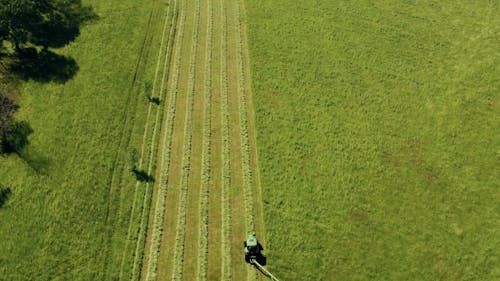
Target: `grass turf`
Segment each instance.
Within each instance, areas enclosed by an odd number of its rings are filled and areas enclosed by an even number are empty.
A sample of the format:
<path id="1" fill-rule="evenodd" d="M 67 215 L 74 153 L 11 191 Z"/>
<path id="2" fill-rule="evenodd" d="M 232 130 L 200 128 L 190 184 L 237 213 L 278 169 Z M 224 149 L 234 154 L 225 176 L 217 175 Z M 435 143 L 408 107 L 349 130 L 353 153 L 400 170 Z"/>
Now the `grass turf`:
<path id="1" fill-rule="evenodd" d="M 264 203 L 269 268 L 284 280 L 493 280 L 499 276 L 499 181 L 498 171 L 500 66 L 500 5 L 494 1 L 365 1 L 246 0 L 247 19 L 261 177 Z"/>
<path id="2" fill-rule="evenodd" d="M 127 166 L 125 162 L 128 146 L 140 148 L 147 109 L 147 102 L 142 89 L 143 79 L 152 78 L 156 57 L 152 55 L 148 64 L 149 53 L 154 53 L 158 46 L 151 43 L 149 32 L 161 34 L 162 19 L 152 21 L 153 26 L 147 26 L 153 9 L 156 16 L 167 7 L 162 1 L 104 1 L 90 0 L 85 3 L 92 5 L 99 18 L 95 23 L 85 27 L 77 41 L 59 52 L 74 58 L 79 66 L 78 74 L 65 84 L 27 82 L 23 87 L 20 101 L 21 109 L 17 117 L 30 123 L 35 132 L 30 138 L 31 143 L 23 158 L 13 156 L 0 158 L 0 177 L 2 184 L 12 187 L 12 195 L 0 211 L 0 280 L 107 280 L 117 276 L 123 251 L 122 245 L 127 237 L 128 219 L 133 198 L 135 182 L 131 174 L 125 170 Z M 116 182 L 111 183 L 113 173 L 117 176 Z M 108 203 L 110 213 L 111 219 L 107 220 Z"/>

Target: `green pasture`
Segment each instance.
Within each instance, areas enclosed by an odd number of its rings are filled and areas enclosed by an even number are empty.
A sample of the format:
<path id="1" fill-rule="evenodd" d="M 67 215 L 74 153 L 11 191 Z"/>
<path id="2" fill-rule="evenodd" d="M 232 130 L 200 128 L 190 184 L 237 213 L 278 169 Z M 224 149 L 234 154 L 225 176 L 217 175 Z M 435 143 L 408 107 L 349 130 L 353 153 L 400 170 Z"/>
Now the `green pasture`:
<path id="1" fill-rule="evenodd" d="M 496 280 L 500 277 L 500 172 L 499 158 L 500 134 L 500 5 L 498 1 L 412 1 L 246 0 L 247 20 L 260 169 L 265 215 L 267 261 L 271 271 L 284 280 Z"/>
<path id="2" fill-rule="evenodd" d="M 162 1 L 109 0 L 105 1 L 87 0 L 85 4 L 91 5 L 99 18 L 83 28 L 81 36 L 66 48 L 54 52 L 75 59 L 79 69 L 75 76 L 65 83 L 27 81 L 23 86 L 20 101 L 21 108 L 16 116 L 21 120 L 27 120 L 35 131 L 30 137 L 31 143 L 21 157 L 14 155 L 0 158 L 0 183 L 10 187 L 12 191 L 7 201 L 0 209 L 0 280 L 111 280 L 117 278 L 124 249 L 135 185 L 135 180 L 129 171 L 130 167 L 126 161 L 129 148 L 133 147 L 140 150 L 145 123 L 148 103 L 144 91 L 144 84 L 152 80 L 163 20 L 166 3 Z M 136 242 L 131 242 L 127 260 L 131 259 Z"/>

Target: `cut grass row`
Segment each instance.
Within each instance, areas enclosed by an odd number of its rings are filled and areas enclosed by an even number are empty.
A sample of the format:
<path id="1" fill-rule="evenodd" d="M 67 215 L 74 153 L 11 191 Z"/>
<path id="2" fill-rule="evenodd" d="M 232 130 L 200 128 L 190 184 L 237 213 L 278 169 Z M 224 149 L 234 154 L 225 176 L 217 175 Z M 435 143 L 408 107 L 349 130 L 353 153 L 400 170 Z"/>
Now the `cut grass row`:
<path id="1" fill-rule="evenodd" d="M 221 67 L 220 56 L 221 42 L 220 38 L 221 32 L 220 7 L 219 0 L 211 0 L 213 19 L 212 32 L 211 93 L 211 123 L 210 172 L 209 206 L 208 215 L 208 276 L 208 280 L 221 280 L 221 265 L 222 260 L 221 245 L 222 219 L 221 213 L 222 169 L 222 128 L 221 99 L 221 74 L 220 65 Z"/>
<path id="2" fill-rule="evenodd" d="M 247 278 L 247 269 L 239 258 L 240 254 L 233 245 L 240 242 L 250 227 L 248 221 L 253 225 L 252 211 L 253 197 L 250 190 L 250 199 L 244 194 L 252 185 L 249 150 L 247 106 L 245 94 L 246 78 L 243 72 L 243 60 L 239 12 L 232 2 L 222 0 L 214 7 L 212 1 L 206 2 L 201 9 L 199 0 L 188 5 L 183 1 L 180 21 L 183 26 L 175 40 L 176 50 L 169 83 L 179 101 L 169 103 L 169 111 L 163 135 L 163 157 L 168 154 L 168 160 L 162 159 L 160 170 L 160 185 L 164 183 L 169 194 L 162 195 L 161 186 L 158 192 L 156 206 L 151 217 L 152 222 L 147 269 L 143 273 L 147 280 L 165 279 L 178 280 L 206 280 L 210 268 L 218 270 L 218 279 L 225 280 L 255 278 L 251 273 Z M 209 254 L 208 229 L 215 226 L 209 216 L 209 201 L 216 206 L 221 232 L 217 248 L 220 253 L 216 258 L 222 263 L 211 268 L 208 261 Z M 212 85 L 213 59 L 221 59 L 216 63 L 217 85 Z M 213 143 L 218 141 L 220 135 L 220 149 L 216 149 L 217 156 L 212 156 Z M 221 183 L 211 192 L 212 174 L 214 183 L 220 179 Z M 212 111 L 213 99 L 217 105 L 218 111 Z M 213 23 L 215 14 L 218 22 L 216 30 Z M 212 48 L 219 45 L 215 58 Z M 217 201 L 211 201 L 212 194 L 217 194 Z M 212 94 L 212 86 L 220 93 Z M 219 127 L 218 133 L 211 131 Z M 189 33 L 189 38 L 183 38 Z"/>
<path id="3" fill-rule="evenodd" d="M 128 183 L 124 178 L 128 178 L 130 174 L 126 173 L 128 166 L 123 159 L 126 153 L 127 148 L 131 146 L 132 140 L 131 136 L 136 123 L 137 106 L 143 94 L 142 90 L 137 90 L 137 86 L 142 79 L 147 75 L 147 65 L 149 54 L 151 50 L 151 43 L 154 37 L 154 17 L 157 16 L 157 9 L 158 1 L 153 1 L 143 42 L 136 66 L 133 80 L 129 92 L 129 96 L 127 99 L 127 106 L 124 111 L 124 124 L 123 129 L 120 135 L 120 144 L 116 154 L 113 174 L 110 181 L 106 217 L 106 228 L 104 237 L 108 240 L 104 244 L 102 268 L 100 279 L 106 281 L 114 270 L 112 257 L 113 245 L 113 237 L 117 226 L 122 216 L 121 210 L 117 206 L 121 203 L 112 201 L 118 199 L 122 194 L 122 186 Z M 149 116 L 150 108 L 147 115 L 145 127 L 148 127 Z M 143 153 L 141 153 L 141 158 L 138 165 L 142 167 L 142 157 Z M 133 216 L 135 203 L 134 201 L 131 213 Z M 128 233 L 124 243 L 128 243 L 129 236 Z M 133 94 L 138 92 L 138 96 Z M 120 276 L 122 272 L 120 266 Z M 145 140 L 146 132 L 143 139 Z"/>
<path id="4" fill-rule="evenodd" d="M 186 98 L 186 106 L 184 128 L 184 140 L 182 162 L 181 181 L 179 197 L 179 205 L 176 229 L 174 252 L 174 265 L 172 273 L 172 280 L 181 281 L 182 277 L 184 263 L 185 235 L 186 228 L 185 228 L 187 212 L 187 202 L 189 178 L 191 165 L 190 161 L 192 148 L 192 125 L 193 109 L 195 89 L 195 70 L 197 54 L 200 14 L 200 4 L 199 0 L 196 0 L 195 5 L 195 12 L 190 54 L 188 81 L 188 86 Z"/>
<path id="5" fill-rule="evenodd" d="M 123 113 L 124 126 L 120 135 L 120 143 L 115 155 L 114 167 L 109 186 L 108 198 L 106 216 L 106 240 L 103 244 L 103 254 L 104 260 L 102 263 L 102 270 L 99 279 L 106 280 L 112 267 L 109 263 L 112 249 L 112 240 L 116 225 L 115 224 L 120 220 L 121 214 L 117 208 L 118 202 L 113 202 L 114 196 L 121 194 L 121 188 L 125 183 L 123 178 L 129 176 L 126 173 L 127 167 L 122 158 L 131 143 L 131 137 L 135 124 L 136 119 L 134 115 L 136 114 L 137 105 L 141 95 L 134 95 L 136 88 L 137 82 L 141 80 L 141 76 L 144 75 L 146 65 L 152 39 L 154 37 L 152 23 L 157 1 L 153 1 L 144 38 L 139 57 L 135 66 L 135 78 L 132 82 L 127 99 L 127 106 Z M 142 165 L 142 153 L 141 158 L 139 165 Z M 124 243 L 128 243 L 127 239 Z"/>
<path id="6" fill-rule="evenodd" d="M 250 60 L 248 48 L 248 37 L 246 29 L 246 24 L 247 18 L 246 14 L 245 1 L 239 1 L 240 5 L 240 17 L 239 17 L 241 37 L 242 54 L 243 58 L 243 73 L 246 81 L 244 89 L 246 98 L 248 129 L 248 136 L 250 151 L 250 172 L 252 177 L 253 199 L 255 227 L 254 231 L 263 245 L 266 247 L 265 229 L 263 213 L 263 201 L 261 189 L 261 185 L 259 171 L 259 166 L 255 127 L 255 121 L 254 104 L 252 98 L 250 67 Z M 265 253 L 270 254 L 269 250 Z"/>
<path id="7" fill-rule="evenodd" d="M 203 281 L 207 280 L 208 262 L 208 215 L 209 201 L 211 153 L 210 149 L 211 145 L 211 116 L 212 112 L 211 107 L 211 99 L 212 91 L 211 87 L 212 79 L 211 75 L 212 63 L 212 31 L 213 21 L 212 0 L 207 0 L 207 13 L 205 57 L 205 84 L 204 107 L 203 137 L 202 152 L 202 171 L 200 195 L 199 212 L 200 219 L 199 224 L 198 267 L 197 281 Z"/>
<path id="8" fill-rule="evenodd" d="M 220 52 L 221 74 L 221 87 L 222 141 L 222 171 L 221 209 L 222 223 L 221 244 L 222 252 L 221 256 L 222 262 L 221 275 L 221 279 L 225 281 L 232 280 L 231 261 L 231 245 L 230 241 L 231 233 L 231 214 L 230 187 L 231 183 L 230 160 L 230 153 L 229 149 L 230 145 L 229 128 L 228 92 L 227 69 L 227 12 L 224 0 L 220 0 L 221 32 L 221 48 Z"/>
<path id="9" fill-rule="evenodd" d="M 154 121 L 154 129 L 151 138 L 151 142 L 149 146 L 145 145 L 148 143 L 148 131 L 153 104 L 151 102 L 148 106 L 148 110 L 144 130 L 138 167 L 139 169 L 143 169 L 144 156 L 146 153 L 146 147 L 150 148 L 149 158 L 147 159 L 148 167 L 148 174 L 150 174 L 151 166 L 153 159 L 154 148 L 156 141 L 156 129 L 158 121 L 158 107 L 156 117 Z M 140 186 L 140 182 L 136 182 L 134 190 L 134 194 L 131 213 L 128 225 L 127 238 L 123 251 L 120 267 L 119 280 L 123 280 L 124 268 L 128 253 L 129 244 L 131 240 L 140 240 L 140 235 L 137 237 L 132 237 L 133 234 L 132 229 L 134 225 L 135 213 Z M 158 77 L 160 70 L 161 60 L 165 45 L 168 46 L 169 38 L 165 43 L 165 38 L 169 16 L 171 12 L 170 4 L 165 15 L 162 33 L 160 40 L 160 47 L 158 53 L 154 75 L 151 95 L 155 95 L 157 87 Z M 149 184 L 146 184 L 142 202 L 142 209 L 148 209 L 147 199 L 149 193 Z M 137 255 L 137 251 L 134 251 L 133 260 L 134 258 L 132 274 L 132 280 L 134 280 L 135 270 Z M 139 224 L 139 230 L 136 234 L 140 233 L 143 224 L 142 215 Z M 161 89 L 158 95 L 161 96 L 163 92 Z M 163 85 L 159 88 L 163 89 Z M 165 63 L 167 62 L 165 58 Z"/>
<path id="10" fill-rule="evenodd" d="M 175 43 L 175 59 L 173 63 L 173 68 L 172 81 L 170 89 L 170 97 L 167 106 L 167 116 L 164 125 L 164 129 L 165 133 L 163 137 L 162 148 L 162 157 L 160 167 L 159 189 L 156 200 L 156 204 L 153 216 L 153 221 L 151 242 L 149 251 L 148 264 L 146 271 L 146 280 L 151 281 L 156 280 L 158 262 L 158 258 L 163 230 L 163 222 L 165 214 L 165 207 L 166 195 L 168 184 L 167 180 L 170 162 L 173 125 L 175 116 L 177 95 L 179 90 L 179 83 L 181 52 L 184 33 L 184 28 L 186 17 L 185 9 L 186 5 L 186 1 L 182 0 L 181 16 L 178 25 L 178 39 Z"/>
<path id="11" fill-rule="evenodd" d="M 142 264 L 149 219 L 149 215 L 152 192 L 149 192 L 150 183 L 146 183 L 146 192 L 144 195 L 140 227 L 139 236 L 136 241 L 134 257 L 132 280 L 138 280 L 140 277 L 140 273 L 142 269 Z M 167 41 L 167 51 L 166 51 L 160 90 L 158 95 L 163 104 L 165 104 L 166 94 L 165 88 L 166 84 L 166 79 L 169 74 L 169 67 L 171 59 L 171 49 L 173 45 L 173 37 L 175 33 L 175 25 L 177 18 L 177 0 L 175 0 L 171 21 L 169 35 Z M 148 168 L 148 175 L 152 175 L 153 170 L 153 164 L 156 163 L 156 156 L 157 149 L 154 149 L 157 142 L 156 135 L 159 125 L 161 128 L 161 120 L 163 120 L 164 111 L 162 106 L 158 106 L 153 133 L 153 140 L 151 144 L 152 148 L 150 156 L 150 160 Z"/>
<path id="12" fill-rule="evenodd" d="M 241 156 L 243 172 L 245 194 L 246 216 L 247 220 L 246 227 L 248 232 L 257 233 L 260 243 L 265 243 L 264 234 L 264 226 L 262 212 L 262 200 L 258 175 L 257 148 L 256 148 L 252 102 L 251 101 L 251 92 L 249 71 L 248 64 L 249 57 L 246 42 L 246 30 L 244 24 L 244 1 L 238 0 L 234 2 L 235 4 L 235 14 L 237 30 L 237 54 L 238 68 L 237 72 L 238 78 L 238 85 L 241 134 L 242 158 Z M 260 275 L 257 270 L 251 269 L 248 271 L 247 280 L 258 280 Z"/>

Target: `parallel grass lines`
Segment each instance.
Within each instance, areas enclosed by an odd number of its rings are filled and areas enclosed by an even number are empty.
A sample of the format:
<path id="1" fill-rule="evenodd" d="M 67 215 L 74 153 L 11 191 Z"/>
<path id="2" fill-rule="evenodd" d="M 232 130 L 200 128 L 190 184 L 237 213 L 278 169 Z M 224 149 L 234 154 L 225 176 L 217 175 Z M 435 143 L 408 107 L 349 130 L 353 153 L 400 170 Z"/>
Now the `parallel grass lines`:
<path id="1" fill-rule="evenodd" d="M 243 173 L 244 187 L 244 197 L 246 213 L 246 228 L 248 232 L 254 232 L 255 230 L 252 184 L 252 178 L 250 166 L 250 151 L 248 127 L 248 120 L 247 105 L 245 93 L 245 80 L 243 60 L 243 41 L 241 33 L 242 31 L 240 9 L 240 1 L 235 1 L 237 29 L 237 55 L 238 67 L 237 71 L 238 83 L 239 107 L 240 119 L 241 147 L 242 152 L 241 156 Z"/>
<path id="2" fill-rule="evenodd" d="M 179 89 L 178 86 L 180 71 L 181 52 L 184 33 L 184 27 L 186 19 L 186 0 L 184 0 L 182 4 L 182 12 L 178 32 L 179 36 L 175 46 L 175 59 L 173 68 L 174 72 L 172 77 L 173 79 L 171 85 L 167 117 L 165 125 L 165 132 L 162 144 L 162 157 L 160 170 L 159 187 L 154 215 L 151 243 L 149 253 L 148 265 L 146 273 L 146 280 L 151 281 L 156 280 L 158 261 L 158 257 L 160 250 L 161 239 L 163 231 L 163 223 L 165 212 L 166 194 L 168 186 L 167 177 L 170 163 L 172 136 L 176 106 L 176 100 Z"/>
<path id="3" fill-rule="evenodd" d="M 207 32 L 205 62 L 205 78 L 204 115 L 203 132 L 202 155 L 202 171 L 200 195 L 200 210 L 198 258 L 198 270 L 197 281 L 203 281 L 207 280 L 208 262 L 208 207 L 210 183 L 210 171 L 211 155 L 210 151 L 211 143 L 211 87 L 212 80 L 211 75 L 212 47 L 212 33 L 213 19 L 212 2 L 211 0 L 207 0 L 207 14 L 208 16 L 206 34 Z"/>
<path id="4" fill-rule="evenodd" d="M 120 137 L 120 142 L 119 147 L 116 153 L 113 171 L 111 181 L 109 185 L 109 193 L 113 195 L 113 186 L 117 185 L 120 186 L 124 183 L 124 176 L 126 176 L 127 166 L 123 164 L 123 159 L 119 155 L 130 147 L 132 140 L 131 135 L 136 125 L 136 117 L 133 113 L 137 114 L 137 108 L 141 95 L 134 95 L 132 94 L 136 84 L 140 79 L 140 73 L 146 72 L 147 59 L 149 56 L 149 47 L 148 40 L 150 44 L 155 36 L 151 33 L 153 19 L 155 14 L 153 9 L 151 10 L 143 43 L 137 63 L 134 76 L 138 80 L 133 80 L 129 92 L 127 99 L 127 106 L 124 111 L 124 127 L 121 132 Z M 104 262 L 102 262 L 103 270 L 100 272 L 105 275 L 98 278 L 101 280 L 107 280 L 111 270 L 115 270 L 115 268 L 109 269 L 111 245 L 115 231 L 113 229 L 106 234 L 107 238 L 107 242 L 104 246 Z M 107 227 L 111 221 L 111 201 L 111 197 L 109 197 L 106 214 Z M 118 222 L 122 216 L 122 210 L 118 207 L 117 213 L 115 218 Z M 128 246 L 129 233 L 127 229 L 125 243 Z M 120 264 L 119 275 L 122 276 L 122 264 Z M 149 114 L 145 126 L 146 128 L 149 124 Z M 140 165 L 142 165 L 142 158 L 144 154 L 141 153 Z M 134 188 L 134 193 L 133 202 L 136 197 L 136 191 Z M 119 187 L 119 193 L 122 193 L 122 188 Z M 168 11 L 165 17 L 165 21 L 168 17 Z M 123 254 L 120 258 L 120 263 L 122 262 Z M 163 33 L 160 41 L 163 42 Z M 159 1 L 156 1 L 152 4 L 155 4 Z M 130 121 L 130 125 L 126 126 Z M 129 223 L 128 228 L 131 228 Z M 161 47 L 159 53 L 161 53 Z"/>
<path id="5" fill-rule="evenodd" d="M 222 141 L 223 146 L 222 151 L 222 165 L 221 212 L 222 219 L 221 246 L 221 256 L 222 260 L 221 275 L 221 280 L 225 281 L 232 280 L 231 263 L 231 246 L 229 241 L 231 234 L 231 216 L 230 189 L 231 180 L 230 165 L 230 154 L 229 149 L 230 145 L 229 130 L 228 90 L 227 71 L 227 13 L 224 0 L 220 0 L 221 10 L 221 53 L 220 57 L 221 61 L 221 87 Z"/>
<path id="6" fill-rule="evenodd" d="M 131 241 L 132 229 L 136 205 L 137 203 L 137 196 L 140 184 L 138 181 L 135 186 L 134 196 L 130 218 L 128 225 L 127 236 L 126 243 L 123 251 L 119 275 L 119 280 L 123 280 L 123 272 L 130 239 Z M 168 24 L 168 20 L 170 12 L 170 4 L 165 17 L 162 34 L 160 42 L 160 48 L 158 52 L 157 63 L 154 77 L 152 93 L 154 94 L 156 90 L 157 83 L 160 66 L 165 40 L 164 40 L 166 31 Z M 139 161 L 138 166 L 140 170 L 143 164 L 148 132 L 149 124 L 150 117 L 153 105 L 149 103 L 148 110 L 141 148 L 141 152 Z M 155 134 L 153 134 L 151 142 L 152 142 L 152 146 L 155 142 Z M 146 189 L 144 197 L 147 197 L 148 190 Z M 155 126 L 156 128 L 157 119 L 155 121 Z M 152 161 L 150 158 L 150 162 Z M 134 264 L 135 267 L 135 261 Z"/>
<path id="7" fill-rule="evenodd" d="M 140 226 L 134 255 L 134 259 L 132 275 L 132 280 L 139 280 L 141 271 L 144 249 L 149 220 L 148 215 L 150 210 L 151 198 L 152 192 L 149 192 L 150 183 L 146 183 L 146 190 L 143 199 L 143 205 Z M 163 73 L 159 95 L 161 101 L 165 101 L 166 91 L 165 92 L 166 79 L 169 74 L 169 70 L 168 66 L 170 65 L 171 57 L 171 50 L 173 43 L 173 37 L 175 33 L 175 24 L 178 12 L 177 9 L 177 0 L 175 0 L 171 21 L 169 35 L 167 41 L 167 48 L 165 62 L 164 60 Z M 156 148 L 156 135 L 158 127 L 163 119 L 163 108 L 158 105 L 151 146 L 148 169 L 148 174 L 151 175 L 153 170 L 153 165 L 155 162 L 157 149 Z"/>
<path id="8" fill-rule="evenodd" d="M 185 234 L 186 229 L 185 228 L 187 213 L 187 204 L 188 188 L 190 169 L 190 161 L 192 146 L 192 115 L 194 102 L 195 84 L 195 68 L 197 56 L 198 36 L 199 32 L 200 12 L 200 4 L 199 0 L 196 0 L 195 5 L 195 12 L 192 38 L 191 43 L 190 58 L 188 80 L 188 85 L 186 101 L 186 107 L 184 129 L 184 138 L 182 162 L 182 170 L 180 191 L 179 198 L 179 207 L 177 220 L 174 253 L 174 264 L 172 274 L 172 280 L 181 281 L 182 277 L 184 262 Z"/>

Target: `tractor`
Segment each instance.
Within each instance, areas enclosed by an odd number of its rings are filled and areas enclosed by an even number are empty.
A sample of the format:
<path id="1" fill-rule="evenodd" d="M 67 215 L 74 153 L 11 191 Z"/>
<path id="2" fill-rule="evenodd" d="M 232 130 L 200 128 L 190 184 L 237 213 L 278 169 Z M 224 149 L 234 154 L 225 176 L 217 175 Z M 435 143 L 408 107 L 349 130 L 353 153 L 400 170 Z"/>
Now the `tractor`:
<path id="1" fill-rule="evenodd" d="M 274 281 L 280 281 L 274 276 L 264 267 L 266 263 L 266 257 L 262 255 L 261 251 L 264 250 L 262 246 L 258 241 L 254 233 L 251 233 L 244 242 L 245 261 L 250 264 L 254 266 L 266 276 Z"/>
<path id="2" fill-rule="evenodd" d="M 261 252 L 262 248 L 261 244 L 259 243 L 255 235 L 256 234 L 250 234 L 244 242 L 245 257 L 245 261 L 248 263 L 252 263 L 251 264 L 257 260 L 262 256 Z"/>

